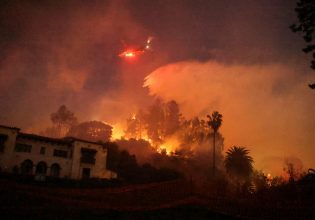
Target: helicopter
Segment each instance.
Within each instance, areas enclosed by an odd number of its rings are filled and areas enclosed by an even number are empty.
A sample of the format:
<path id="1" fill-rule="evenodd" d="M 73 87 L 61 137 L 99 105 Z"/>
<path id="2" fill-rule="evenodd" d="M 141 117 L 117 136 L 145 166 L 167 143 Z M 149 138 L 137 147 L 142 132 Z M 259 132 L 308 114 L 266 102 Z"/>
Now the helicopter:
<path id="1" fill-rule="evenodd" d="M 132 48 L 124 47 L 128 49 L 126 49 L 119 54 L 118 56 L 122 58 L 131 58 L 139 56 L 143 54 L 147 51 L 151 49 L 151 43 L 153 39 L 153 37 L 148 37 L 148 38 L 145 45 L 137 48 L 136 49 Z"/>

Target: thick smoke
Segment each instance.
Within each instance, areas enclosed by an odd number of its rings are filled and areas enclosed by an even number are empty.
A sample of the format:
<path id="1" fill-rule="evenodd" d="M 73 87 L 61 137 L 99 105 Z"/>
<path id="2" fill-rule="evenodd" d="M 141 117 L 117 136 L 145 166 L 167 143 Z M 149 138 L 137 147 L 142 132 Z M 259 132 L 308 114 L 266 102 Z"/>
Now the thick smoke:
<path id="1" fill-rule="evenodd" d="M 308 79 L 290 67 L 278 64 L 259 66 L 261 65 L 231 65 L 210 61 L 202 63 L 195 61 L 186 61 L 167 65 L 159 68 L 146 77 L 145 86 L 149 88 L 151 95 L 156 95 L 166 100 L 176 100 L 184 116 L 189 117 L 197 116 L 202 117 L 216 110 L 223 114 L 223 123 L 221 132 L 225 138 L 225 148 L 235 145 L 248 147 L 255 160 L 257 168 L 278 174 L 281 167 L 274 168 L 264 163 L 268 158 L 277 157 L 286 157 L 292 155 L 302 158 L 305 165 L 312 166 L 312 156 L 315 152 L 313 147 L 315 139 L 313 133 L 315 129 L 314 100 L 314 94 L 305 84 Z"/>
<path id="2" fill-rule="evenodd" d="M 0 124 L 22 127 L 23 131 L 38 133 L 50 124 L 49 115 L 57 110 L 60 105 L 65 104 L 82 121 L 99 120 L 113 125 L 115 137 L 119 138 L 124 133 L 125 119 L 140 108 L 144 109 L 152 104 L 152 99 L 142 87 L 144 77 L 160 66 L 182 60 L 196 59 L 205 61 L 213 58 L 232 65 L 209 62 L 182 62 L 159 68 L 146 79 L 151 93 L 162 97 L 167 101 L 173 99 L 177 101 L 186 118 L 197 116 L 203 118 L 214 110 L 222 112 L 224 119 L 222 130 L 226 148 L 234 144 L 247 146 L 251 148 L 257 163 L 262 168 L 270 167 L 266 161 L 293 154 L 302 159 L 305 166 L 315 165 L 311 158 L 314 126 L 314 92 L 308 89 L 306 84 L 314 80 L 304 78 L 303 67 L 308 68 L 308 58 L 302 54 L 303 40 L 289 30 L 288 26 L 295 21 L 296 17 L 294 12 L 295 0 L 253 1 L 188 1 L 176 0 L 172 1 L 122 0 L 86 1 L 80 0 L 54 1 L 0 1 Z M 151 53 L 131 62 L 120 59 L 117 55 L 124 49 L 122 42 L 135 46 L 142 45 L 149 36 L 154 36 Z M 275 62 L 283 63 L 283 65 L 270 65 Z M 291 64 L 297 69 L 284 65 Z"/>
<path id="3" fill-rule="evenodd" d="M 150 33 L 135 21 L 130 14 L 127 1 L 93 1 L 82 5 L 76 1 L 68 1 L 61 3 L 44 2 L 36 4 L 27 1 L 19 3 L 3 3 L 1 13 L 4 17 L 0 27 L 5 26 L 2 35 L 1 51 L 0 74 L 0 100 L 1 108 L 0 123 L 20 127 L 29 132 L 38 132 L 49 124 L 49 115 L 57 109 L 60 105 L 64 104 L 74 111 L 81 121 L 92 120 L 102 120 L 113 124 L 120 118 L 125 118 L 127 113 L 145 99 L 145 91 L 141 87 L 144 75 L 153 69 L 137 62 L 124 64 L 118 55 L 123 48 L 122 40 L 136 44 L 144 43 Z"/>

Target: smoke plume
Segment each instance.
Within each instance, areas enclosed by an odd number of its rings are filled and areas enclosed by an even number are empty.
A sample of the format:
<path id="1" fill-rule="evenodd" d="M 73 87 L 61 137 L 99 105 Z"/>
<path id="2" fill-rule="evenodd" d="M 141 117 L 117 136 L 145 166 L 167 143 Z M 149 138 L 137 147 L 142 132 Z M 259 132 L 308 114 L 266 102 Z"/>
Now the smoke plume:
<path id="1" fill-rule="evenodd" d="M 227 64 L 211 61 L 205 62 L 188 61 L 170 64 L 157 69 L 147 76 L 144 86 L 149 88 L 150 94 L 158 96 L 166 100 L 176 100 L 184 116 L 189 117 L 197 116 L 203 117 L 216 110 L 223 114 L 223 123 L 221 131 L 225 139 L 225 149 L 234 145 L 249 147 L 255 160 L 257 168 L 263 168 L 270 172 L 277 171 L 263 162 L 275 156 L 284 157 L 294 155 L 304 159 L 304 164 L 310 166 L 314 149 L 315 137 L 312 133 L 315 129 L 314 100 L 314 93 L 304 84 L 308 80 L 306 76 L 296 72 L 296 70 L 280 64 L 258 65 L 237 65 Z"/>

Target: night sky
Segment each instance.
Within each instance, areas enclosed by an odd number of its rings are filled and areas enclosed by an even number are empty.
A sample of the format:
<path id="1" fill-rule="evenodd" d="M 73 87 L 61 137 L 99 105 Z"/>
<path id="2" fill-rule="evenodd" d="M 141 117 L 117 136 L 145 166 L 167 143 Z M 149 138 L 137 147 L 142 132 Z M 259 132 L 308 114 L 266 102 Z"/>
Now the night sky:
<path id="1" fill-rule="evenodd" d="M 235 145 L 245 146 L 250 149 L 259 169 L 269 169 L 282 163 L 284 157 L 300 158 L 306 168 L 315 165 L 314 157 L 315 153 L 315 93 L 306 86 L 315 80 L 314 72 L 309 67 L 310 57 L 301 51 L 304 45 L 302 37 L 290 31 L 289 26 L 296 22 L 295 7 L 295 0 L 241 0 L 237 1 L 191 0 L 162 0 L 62 1 L 24 1 L 2 0 L 0 4 L 0 124 L 20 127 L 25 131 L 36 133 L 48 126 L 50 113 L 55 112 L 60 105 L 64 104 L 77 115 L 80 120 L 101 120 L 113 124 L 122 124 L 128 115 L 140 108 L 151 104 L 153 94 L 166 100 L 175 99 L 187 118 L 196 116 L 203 117 L 216 109 L 223 114 L 223 125 L 221 131 L 225 139 L 226 148 Z M 155 37 L 152 43 L 152 51 L 147 52 L 133 60 L 123 59 L 117 56 L 124 48 L 124 44 L 132 46 L 143 46 L 149 36 Z"/>

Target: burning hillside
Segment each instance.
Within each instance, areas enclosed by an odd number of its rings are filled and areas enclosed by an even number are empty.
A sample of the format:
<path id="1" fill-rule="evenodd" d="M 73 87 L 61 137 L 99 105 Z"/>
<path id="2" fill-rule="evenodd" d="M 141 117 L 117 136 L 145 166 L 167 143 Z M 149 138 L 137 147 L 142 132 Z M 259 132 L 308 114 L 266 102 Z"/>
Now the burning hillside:
<path id="1" fill-rule="evenodd" d="M 115 141 L 125 149 L 126 149 L 140 158 L 144 158 L 144 151 L 150 154 L 150 149 L 163 155 L 174 156 L 185 158 L 189 158 L 207 152 L 212 152 L 213 133 L 213 129 L 210 127 L 208 119 L 200 119 L 196 117 L 192 119 L 187 119 L 182 116 L 178 104 L 174 101 L 164 102 L 157 98 L 154 103 L 146 109 L 142 109 L 130 116 L 126 121 L 126 128 L 114 129 L 113 137 L 121 137 Z M 223 145 L 224 137 L 219 133 L 217 133 L 216 148 L 217 157 L 223 153 Z M 119 134 L 114 134 L 116 129 Z M 142 146 L 145 141 L 146 147 Z M 122 135 L 121 131 L 125 131 Z"/>

